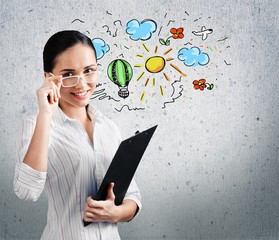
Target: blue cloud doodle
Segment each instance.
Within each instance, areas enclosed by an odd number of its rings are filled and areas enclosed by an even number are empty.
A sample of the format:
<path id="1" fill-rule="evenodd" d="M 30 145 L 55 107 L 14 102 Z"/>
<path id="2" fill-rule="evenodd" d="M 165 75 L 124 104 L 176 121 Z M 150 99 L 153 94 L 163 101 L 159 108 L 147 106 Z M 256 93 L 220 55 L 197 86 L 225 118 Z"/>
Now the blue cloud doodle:
<path id="1" fill-rule="evenodd" d="M 98 60 L 102 58 L 110 49 L 109 45 L 105 43 L 106 42 L 102 39 L 98 38 L 94 38 L 93 40 L 92 38 L 92 42 L 94 46 L 96 51 L 96 55 L 97 55 L 96 57 Z"/>
<path id="2" fill-rule="evenodd" d="M 131 19 L 126 25 L 126 33 L 129 34 L 131 39 L 135 41 L 141 40 L 145 41 L 151 38 L 152 34 L 157 30 L 157 26 L 156 22 L 150 19 L 146 19 L 140 22 L 138 20 L 134 19 Z"/>
<path id="3" fill-rule="evenodd" d="M 187 48 L 183 48 L 179 50 L 178 55 L 178 59 L 183 62 L 186 66 L 191 67 L 195 67 L 199 65 L 203 66 L 209 63 L 210 58 L 209 58 L 208 54 L 207 54 L 203 52 L 197 47 L 193 47 L 189 49 Z"/>

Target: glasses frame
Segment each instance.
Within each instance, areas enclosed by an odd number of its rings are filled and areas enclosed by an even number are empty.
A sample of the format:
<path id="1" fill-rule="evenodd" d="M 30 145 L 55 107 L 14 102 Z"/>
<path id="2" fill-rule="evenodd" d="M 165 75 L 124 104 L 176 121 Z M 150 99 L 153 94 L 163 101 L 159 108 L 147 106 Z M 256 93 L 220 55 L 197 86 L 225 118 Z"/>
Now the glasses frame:
<path id="1" fill-rule="evenodd" d="M 59 79 L 59 81 L 63 87 L 67 88 L 77 86 L 79 83 L 81 78 L 83 78 L 83 81 L 86 83 L 90 83 L 94 82 L 94 80 L 89 82 L 85 80 L 84 76 L 86 76 L 92 73 L 92 72 L 88 73 L 87 73 L 79 75 L 75 75 L 66 77 L 61 77 L 63 78 Z M 67 86 L 64 85 L 63 82 L 64 79 L 73 78 L 73 77 L 77 77 L 78 79 L 77 83 L 73 85 Z M 99 70 L 94 70 L 93 72 L 97 74 L 99 74 Z M 52 72 L 48 72 L 52 75 L 50 76 L 55 76 Z"/>

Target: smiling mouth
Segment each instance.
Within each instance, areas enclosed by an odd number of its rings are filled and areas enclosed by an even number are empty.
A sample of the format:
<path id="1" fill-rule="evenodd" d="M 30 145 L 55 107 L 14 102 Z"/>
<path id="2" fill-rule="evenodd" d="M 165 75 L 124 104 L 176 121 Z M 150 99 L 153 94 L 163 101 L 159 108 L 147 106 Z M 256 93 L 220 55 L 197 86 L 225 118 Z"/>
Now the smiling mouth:
<path id="1" fill-rule="evenodd" d="M 79 92 L 74 93 L 70 93 L 73 94 L 74 96 L 78 96 L 81 97 L 86 95 L 90 90 L 88 90 Z"/>

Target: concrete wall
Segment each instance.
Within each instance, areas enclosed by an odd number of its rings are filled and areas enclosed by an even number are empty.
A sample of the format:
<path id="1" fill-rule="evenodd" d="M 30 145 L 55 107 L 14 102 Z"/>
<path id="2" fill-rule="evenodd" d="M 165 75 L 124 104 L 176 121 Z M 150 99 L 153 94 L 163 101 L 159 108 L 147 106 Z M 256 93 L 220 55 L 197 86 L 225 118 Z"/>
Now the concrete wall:
<path id="1" fill-rule="evenodd" d="M 44 194 L 36 203 L 24 202 L 15 197 L 12 186 L 16 156 L 15 146 L 17 138 L 19 121 L 22 116 L 36 110 L 37 105 L 35 91 L 43 80 L 42 59 L 42 50 L 45 43 L 52 34 L 62 29 L 75 29 L 85 33 L 91 38 L 101 38 L 110 48 L 99 61 L 102 71 L 98 94 L 94 95 L 92 102 L 117 123 L 125 137 L 155 124 L 159 126 L 136 173 L 136 178 L 143 196 L 143 210 L 134 221 L 119 225 L 122 239 L 279 239 L 279 195 L 278 186 L 279 182 L 278 151 L 279 147 L 278 108 L 278 46 L 278 2 L 274 1 L 179 1 L 147 0 L 135 1 L 65 1 L 61 0 L 51 1 L 10 1 L 0 0 L 0 43 L 1 57 L 0 66 L 2 91 L 0 98 L 1 165 L 0 170 L 0 239 L 39 239 L 46 222 L 47 200 Z M 118 98 L 118 88 L 108 78 L 106 70 L 111 60 L 125 58 L 133 67 L 133 78 L 129 84 L 130 96 L 126 99 Z M 148 40 L 134 40 L 126 33 L 126 24 L 133 19 L 139 20 L 150 19 L 156 23 L 156 31 L 151 34 Z M 178 59 L 179 49 L 197 47 L 211 58 L 204 66 L 188 66 Z M 172 58 L 161 73 L 149 74 L 144 67 L 146 59 L 153 56 L 157 45 L 159 55 Z M 159 44 L 159 38 L 166 40 L 171 34 L 169 29 L 184 27 L 184 37 L 180 39 L 170 38 L 170 46 Z M 214 84 L 213 90 L 194 90 L 193 81 L 205 78 L 208 84 Z M 191 32 L 200 30 L 203 25 L 214 30 L 205 41 Z M 146 74 L 137 81 L 143 70 Z M 178 67 L 181 72 L 172 67 L 170 63 Z M 155 87 L 150 83 L 154 77 Z M 168 81 L 162 72 L 169 76 Z M 134 66 L 143 63 L 142 67 Z M 149 75 L 150 82 L 146 83 Z M 141 53 L 142 58 L 136 56 Z"/>

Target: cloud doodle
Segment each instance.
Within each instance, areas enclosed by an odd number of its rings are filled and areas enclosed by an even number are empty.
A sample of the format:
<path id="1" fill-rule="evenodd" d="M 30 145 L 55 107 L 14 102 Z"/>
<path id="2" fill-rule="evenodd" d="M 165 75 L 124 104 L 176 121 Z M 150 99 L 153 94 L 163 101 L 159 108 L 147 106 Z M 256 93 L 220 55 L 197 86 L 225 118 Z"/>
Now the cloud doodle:
<path id="1" fill-rule="evenodd" d="M 156 22 L 150 19 L 146 19 L 140 22 L 138 20 L 134 19 L 133 19 L 129 21 L 126 26 L 126 33 L 129 34 L 131 39 L 135 41 L 136 41 L 140 40 L 145 41 L 151 38 L 152 34 L 157 30 L 157 26 Z"/>
<path id="2" fill-rule="evenodd" d="M 102 58 L 110 49 L 109 45 L 105 43 L 106 42 L 102 39 L 98 38 L 94 38 L 93 40 L 92 38 L 92 42 L 95 48 L 97 57 L 98 60 Z"/>
<path id="3" fill-rule="evenodd" d="M 178 59 L 183 62 L 186 66 L 191 67 L 195 67 L 200 65 L 203 66 L 209 63 L 209 59 L 210 61 L 208 54 L 207 54 L 203 52 L 197 47 L 196 47 L 189 48 L 183 48 L 179 50 L 178 55 Z"/>

